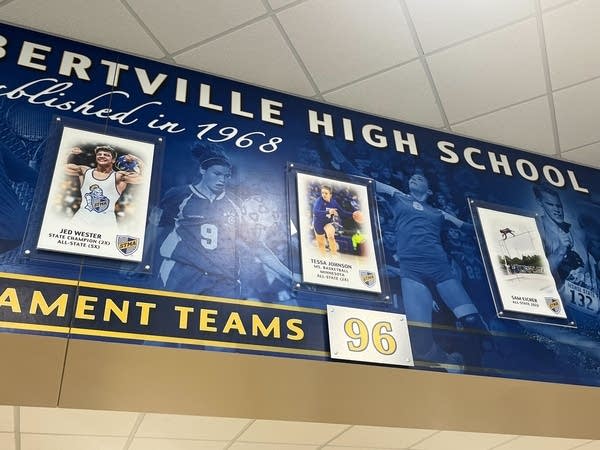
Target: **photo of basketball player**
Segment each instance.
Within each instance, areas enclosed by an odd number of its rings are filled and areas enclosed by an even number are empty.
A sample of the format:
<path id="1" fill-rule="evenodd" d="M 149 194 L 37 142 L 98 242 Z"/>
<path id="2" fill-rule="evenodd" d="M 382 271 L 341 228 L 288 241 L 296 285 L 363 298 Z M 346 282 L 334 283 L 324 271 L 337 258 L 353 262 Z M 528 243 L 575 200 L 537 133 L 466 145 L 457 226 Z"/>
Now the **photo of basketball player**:
<path id="1" fill-rule="evenodd" d="M 72 127 L 64 125 L 55 160 L 55 165 L 47 196 L 46 206 L 38 240 L 38 249 L 90 256 L 141 262 L 143 255 L 152 168 L 156 144 L 150 141 L 141 141 Z"/>
<path id="2" fill-rule="evenodd" d="M 108 145 L 98 145 L 94 150 L 95 167 L 68 162 L 65 166 L 65 174 L 78 177 L 82 200 L 81 205 L 71 220 L 77 225 L 91 225 L 101 228 L 116 229 L 117 225 L 116 213 L 115 209 L 119 199 L 125 190 L 128 184 L 139 184 L 143 182 L 143 160 L 131 154 L 124 155 L 123 160 L 130 164 L 130 170 L 115 170 L 115 165 L 117 158 L 117 151 Z M 79 147 L 73 147 L 70 155 L 81 155 L 84 151 Z"/>
<path id="3" fill-rule="evenodd" d="M 242 255 L 251 254 L 280 278 L 291 283 L 291 272 L 273 253 L 266 245 L 260 233 L 253 230 L 242 231 L 245 225 L 242 215 L 243 201 L 228 190 L 233 170 L 232 162 L 218 145 L 200 144 L 193 149 L 193 154 L 199 161 L 200 180 L 196 183 L 173 188 L 166 193 L 161 204 L 162 208 L 161 227 L 169 227 L 168 233 L 160 245 L 160 255 L 163 259 L 160 268 L 160 277 L 165 288 L 169 290 L 234 298 L 239 298 L 241 292 L 240 275 L 240 259 Z"/>
<path id="4" fill-rule="evenodd" d="M 354 217 L 358 218 L 360 213 L 358 210 L 350 211 L 344 209 L 333 196 L 333 190 L 331 186 L 323 185 L 320 190 L 320 197 L 314 202 L 313 213 L 313 228 L 317 245 L 321 254 L 326 255 L 326 245 L 330 255 L 336 255 L 338 251 L 338 244 L 335 237 L 336 233 L 336 229 L 341 227 L 341 219 L 346 218 Z"/>
<path id="5" fill-rule="evenodd" d="M 365 179 L 340 179 L 309 173 L 303 170 L 295 173 L 297 199 L 299 238 L 302 272 L 302 278 L 304 282 L 335 288 L 348 288 L 381 294 L 381 283 L 375 248 L 375 233 L 371 225 L 368 184 Z"/>

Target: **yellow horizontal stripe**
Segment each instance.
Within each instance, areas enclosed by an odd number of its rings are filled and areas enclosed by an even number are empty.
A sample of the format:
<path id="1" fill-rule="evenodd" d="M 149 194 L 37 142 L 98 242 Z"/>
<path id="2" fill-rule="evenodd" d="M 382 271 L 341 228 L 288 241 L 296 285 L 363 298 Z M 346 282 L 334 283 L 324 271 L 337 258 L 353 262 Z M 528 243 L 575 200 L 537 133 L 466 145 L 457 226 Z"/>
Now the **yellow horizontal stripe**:
<path id="1" fill-rule="evenodd" d="M 322 309 L 264 303 L 260 301 L 234 299 L 168 291 L 107 284 L 83 281 L 79 282 L 76 280 L 45 277 L 31 275 L 0 272 L 0 278 L 40 282 L 63 285 L 76 286 L 106 290 L 152 295 L 164 297 L 176 297 L 182 299 L 205 301 L 263 308 L 309 313 L 321 315 L 325 315 L 326 311 Z"/>
<path id="2" fill-rule="evenodd" d="M 78 284 L 77 280 L 67 279 L 62 279 L 22 274 L 8 273 L 0 272 L 0 278 L 4 278 L 9 279 L 31 281 L 40 282 L 63 285 L 75 286 Z"/>
<path id="3" fill-rule="evenodd" d="M 24 323 L 4 322 L 0 322 L 0 328 L 6 328 L 22 330 L 51 332 L 58 333 L 69 334 L 69 327 L 56 326 Z"/>

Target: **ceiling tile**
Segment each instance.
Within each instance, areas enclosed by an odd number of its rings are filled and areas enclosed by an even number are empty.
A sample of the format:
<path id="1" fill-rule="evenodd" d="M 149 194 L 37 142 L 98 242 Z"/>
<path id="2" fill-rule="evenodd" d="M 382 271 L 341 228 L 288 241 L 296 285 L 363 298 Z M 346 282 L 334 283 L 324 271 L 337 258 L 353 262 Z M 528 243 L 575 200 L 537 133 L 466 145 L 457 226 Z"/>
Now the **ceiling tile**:
<path id="1" fill-rule="evenodd" d="M 322 445 L 347 428 L 347 425 L 326 424 L 320 423 L 296 422 L 273 421 L 267 420 L 257 420 L 238 438 L 240 441 L 274 443 L 304 444 Z"/>
<path id="2" fill-rule="evenodd" d="M 34 434 L 21 434 L 21 445 L 20 450 L 84 450 L 122 450 L 128 438 L 122 437 L 83 436 L 61 435 Z"/>
<path id="3" fill-rule="evenodd" d="M 543 73 L 541 55 L 535 19 L 531 19 L 428 56 L 428 63 L 450 123 L 459 122 L 474 116 L 543 94 L 545 90 L 545 79 Z"/>
<path id="4" fill-rule="evenodd" d="M 15 450 L 15 437 L 13 433 L 0 433 L 0 448 L 4 450 Z M 22 450 L 24 450 L 23 447 Z"/>
<path id="5" fill-rule="evenodd" d="M 10 432 L 14 431 L 14 408 L 11 406 L 0 406 L 0 432 Z"/>
<path id="6" fill-rule="evenodd" d="M 452 126 L 452 130 L 458 133 L 501 144 L 550 155 L 555 155 L 555 149 L 551 116 L 547 96 L 539 98 L 469 120 Z"/>
<path id="7" fill-rule="evenodd" d="M 235 442 L 228 450 L 316 450 L 321 447 L 309 445 L 300 445 L 278 444 L 259 443 L 255 443 Z"/>
<path id="8" fill-rule="evenodd" d="M 600 440 L 595 440 L 597 441 L 592 441 L 589 443 L 579 447 L 577 447 L 577 450 L 600 450 Z"/>
<path id="9" fill-rule="evenodd" d="M 554 93 L 554 99 L 561 150 L 564 151 L 600 140 L 600 128 L 598 125 L 598 117 L 600 117 L 600 79 L 597 79 L 569 88 Z"/>
<path id="10" fill-rule="evenodd" d="M 407 0 L 407 5 L 416 28 L 419 39 L 425 53 L 438 49 L 491 30 L 531 15 L 534 13 L 533 2 L 520 0 L 452 0 Z"/>
<path id="11" fill-rule="evenodd" d="M 40 2 L 36 0 L 21 0 L 8 3 L 0 8 L 0 17 L 4 20 L 20 25 L 91 43 L 98 45 L 155 58 L 165 56 L 162 51 L 123 5 L 119 0 L 105 0 L 101 2 L 83 2 L 79 0 L 54 0 L 50 2 Z"/>
<path id="12" fill-rule="evenodd" d="M 506 443 L 498 446 L 493 450 L 570 450 L 577 446 L 590 441 L 587 440 L 558 438 L 527 436 L 521 436 Z"/>
<path id="13" fill-rule="evenodd" d="M 561 156 L 563 159 L 598 168 L 600 169 L 600 142 L 583 147 L 562 153 Z M 600 450 L 600 444 L 597 449 Z"/>
<path id="14" fill-rule="evenodd" d="M 332 445 L 368 447 L 384 447 L 392 449 L 400 449 L 407 448 L 419 441 L 435 433 L 434 430 L 413 429 L 403 428 L 396 428 L 365 426 L 354 426 L 329 443 Z"/>
<path id="15" fill-rule="evenodd" d="M 151 414 L 146 414 L 135 436 L 138 437 L 174 438 L 185 439 L 210 440 L 223 441 L 232 439 L 248 424 L 249 420 L 244 419 L 204 417 L 194 416 Z"/>
<path id="16" fill-rule="evenodd" d="M 221 450 L 225 448 L 229 441 L 207 441 L 193 440 L 171 439 L 139 438 L 134 438 L 128 450 Z"/>
<path id="17" fill-rule="evenodd" d="M 544 10 L 558 6 L 562 4 L 568 3 L 573 1 L 575 0 L 540 0 L 542 10 Z"/>
<path id="18" fill-rule="evenodd" d="M 251 83 L 301 95 L 310 96 L 315 94 L 314 90 L 282 36 L 271 19 L 266 19 L 174 57 L 176 62 L 195 68 L 245 81 Z"/>
<path id="19" fill-rule="evenodd" d="M 414 61 L 399 67 L 324 95 L 325 100 L 344 106 L 392 118 L 435 127 L 443 127 L 443 121 L 429 82 L 420 61 Z"/>
<path id="20" fill-rule="evenodd" d="M 81 410 L 73 409 L 20 407 L 20 431 L 27 433 L 41 433 L 74 434 L 81 435 L 90 434 L 106 436 L 128 436 L 139 414 L 126 412 Z"/>
<path id="21" fill-rule="evenodd" d="M 350 450 L 354 449 L 367 450 L 389 450 L 386 448 L 366 447 L 358 447 L 338 446 L 332 446 L 328 445 L 324 447 L 321 448 L 324 450 Z"/>
<path id="22" fill-rule="evenodd" d="M 417 54 L 399 2 L 395 0 L 380 0 L 376 2 L 366 2 L 362 0 L 311 0 L 278 13 L 279 18 L 293 45 L 306 65 L 320 89 L 325 91 L 414 58 Z"/>
<path id="23" fill-rule="evenodd" d="M 165 47 L 170 52 L 176 51 L 209 38 L 266 13 L 265 8 L 261 0 L 204 0 L 200 2 L 185 0 L 171 0 L 167 2 L 160 0 L 127 0 L 130 5 L 144 22 L 155 36 Z"/>
<path id="24" fill-rule="evenodd" d="M 271 7 L 271 8 L 276 9 L 287 5 L 296 1 L 298 0 L 268 0 Z"/>
<path id="25" fill-rule="evenodd" d="M 596 0 L 582 0 L 548 12 L 543 15 L 549 66 L 553 89 L 556 89 L 600 75 L 600 51 L 598 51 L 598 42 L 600 42 L 600 3 Z"/>
<path id="26" fill-rule="evenodd" d="M 493 448 L 498 445 L 506 442 L 515 438 L 515 436 L 510 435 L 483 433 L 457 432 L 455 431 L 442 431 L 424 440 L 411 448 L 418 450 L 445 450 L 450 449 L 473 450 L 487 450 Z"/>

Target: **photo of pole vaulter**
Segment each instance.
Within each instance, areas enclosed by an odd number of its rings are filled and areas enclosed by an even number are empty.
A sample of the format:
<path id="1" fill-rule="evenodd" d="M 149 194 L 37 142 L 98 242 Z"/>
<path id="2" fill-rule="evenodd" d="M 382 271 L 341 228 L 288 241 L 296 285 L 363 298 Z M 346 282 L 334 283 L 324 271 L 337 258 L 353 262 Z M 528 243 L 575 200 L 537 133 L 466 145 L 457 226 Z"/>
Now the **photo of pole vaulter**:
<path id="1" fill-rule="evenodd" d="M 332 287 L 345 288 L 376 293 L 381 293 L 381 289 L 371 227 L 367 188 L 363 185 L 298 172 L 297 177 L 300 241 L 302 260 L 302 277 L 304 282 Z"/>
<path id="2" fill-rule="evenodd" d="M 512 311 L 534 315 L 563 318 L 567 317 L 554 280 L 552 276 L 550 266 L 544 252 L 542 241 L 537 227 L 535 217 L 530 217 L 488 208 L 477 208 L 487 249 L 491 260 L 491 264 L 502 304 L 507 311 Z"/>
<path id="3" fill-rule="evenodd" d="M 38 249 L 90 256 L 140 262 L 142 258 L 150 182 L 150 178 L 155 144 L 72 128 L 64 127 L 38 242 Z"/>

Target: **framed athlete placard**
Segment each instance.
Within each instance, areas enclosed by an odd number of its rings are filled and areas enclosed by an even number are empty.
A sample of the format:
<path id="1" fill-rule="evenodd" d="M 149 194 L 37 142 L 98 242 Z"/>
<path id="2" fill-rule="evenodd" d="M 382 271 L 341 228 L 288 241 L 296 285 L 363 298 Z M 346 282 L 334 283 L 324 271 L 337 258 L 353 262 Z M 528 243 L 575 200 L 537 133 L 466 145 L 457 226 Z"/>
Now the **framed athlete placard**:
<path id="1" fill-rule="evenodd" d="M 543 242 L 538 229 L 535 216 L 494 205 L 472 202 L 473 211 L 477 219 L 477 230 L 482 248 L 482 252 L 486 258 L 488 274 L 496 297 L 496 307 L 500 317 L 515 318 L 538 321 L 538 317 L 550 323 L 567 324 L 568 317 L 544 250 Z"/>
<path id="2" fill-rule="evenodd" d="M 382 294 L 382 285 L 375 248 L 376 234 L 371 221 L 372 212 L 368 192 L 368 181 L 362 183 L 302 172 L 295 173 L 296 182 L 297 206 L 302 278 L 303 282 L 334 288 L 341 288 L 378 294 Z"/>
<path id="3" fill-rule="evenodd" d="M 58 150 L 49 189 L 37 245 L 37 249 L 73 254 L 137 262 L 142 261 L 149 199 L 150 181 L 156 144 L 69 126 L 63 126 L 58 145 Z"/>

